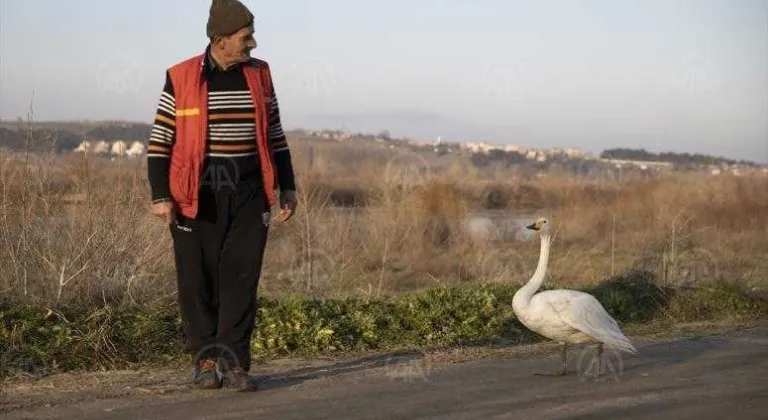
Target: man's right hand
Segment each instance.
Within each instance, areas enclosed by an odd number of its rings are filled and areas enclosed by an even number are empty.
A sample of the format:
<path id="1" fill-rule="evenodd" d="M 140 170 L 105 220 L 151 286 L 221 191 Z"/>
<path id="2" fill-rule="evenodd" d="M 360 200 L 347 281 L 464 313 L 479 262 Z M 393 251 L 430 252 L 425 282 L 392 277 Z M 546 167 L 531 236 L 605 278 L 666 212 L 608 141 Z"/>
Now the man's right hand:
<path id="1" fill-rule="evenodd" d="M 164 202 L 153 203 L 151 206 L 151 213 L 157 217 L 163 219 L 165 219 L 168 224 L 172 224 L 176 222 L 176 215 L 174 209 L 173 203 L 170 201 L 162 201 Z"/>

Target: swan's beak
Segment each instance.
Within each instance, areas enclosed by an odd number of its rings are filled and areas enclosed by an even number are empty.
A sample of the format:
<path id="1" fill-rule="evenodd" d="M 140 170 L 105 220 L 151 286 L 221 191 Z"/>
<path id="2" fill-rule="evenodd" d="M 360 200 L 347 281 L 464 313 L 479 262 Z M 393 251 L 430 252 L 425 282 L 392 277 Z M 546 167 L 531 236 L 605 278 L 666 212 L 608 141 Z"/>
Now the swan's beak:
<path id="1" fill-rule="evenodd" d="M 539 228 L 537 224 L 536 223 L 532 223 L 532 224 L 526 226 L 527 229 L 534 230 L 539 230 Z"/>

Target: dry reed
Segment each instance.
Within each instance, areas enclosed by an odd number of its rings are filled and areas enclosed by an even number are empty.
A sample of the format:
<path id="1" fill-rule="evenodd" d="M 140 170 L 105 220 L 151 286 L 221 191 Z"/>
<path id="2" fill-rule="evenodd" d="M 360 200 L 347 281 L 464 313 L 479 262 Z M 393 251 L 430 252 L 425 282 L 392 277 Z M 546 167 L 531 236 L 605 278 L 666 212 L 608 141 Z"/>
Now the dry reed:
<path id="1" fill-rule="evenodd" d="M 641 267 L 651 272 L 665 285 L 691 285 L 714 278 L 740 279 L 755 288 L 765 284 L 768 267 L 768 178 L 679 174 L 640 180 L 589 182 L 575 176 L 551 174 L 541 177 L 523 176 L 511 169 L 482 170 L 464 160 L 447 157 L 431 160 L 388 147 L 294 139 L 294 157 L 300 191 L 300 210 L 288 224 L 272 224 L 260 291 L 270 295 L 299 292 L 318 297 L 354 296 L 372 298 L 443 284 L 474 282 L 522 283 L 531 275 L 538 257 L 538 242 L 524 236 L 523 221 L 541 214 L 550 218 L 556 227 L 548 283 L 560 286 L 591 285 L 626 269 Z M 0 223 L 0 262 L 5 268 L 0 276 L 0 299 L 41 302 L 50 305 L 73 301 L 101 304 L 119 301 L 142 305 L 173 304 L 176 282 L 168 232 L 163 223 L 148 214 L 148 191 L 143 160 L 107 160 L 81 155 L 40 155 L 3 153 L 0 157 L 1 218 Z M 489 230 L 477 230 L 479 219 Z"/>

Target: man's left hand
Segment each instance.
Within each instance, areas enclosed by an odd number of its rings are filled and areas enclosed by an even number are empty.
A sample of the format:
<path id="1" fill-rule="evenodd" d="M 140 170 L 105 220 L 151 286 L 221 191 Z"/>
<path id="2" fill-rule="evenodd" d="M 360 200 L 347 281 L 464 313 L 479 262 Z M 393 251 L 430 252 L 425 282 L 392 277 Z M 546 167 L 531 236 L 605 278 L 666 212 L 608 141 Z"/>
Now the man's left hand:
<path id="1" fill-rule="evenodd" d="M 296 191 L 292 190 L 280 191 L 280 206 L 279 221 L 284 222 L 288 221 L 294 214 L 296 209 L 297 203 L 297 198 Z"/>

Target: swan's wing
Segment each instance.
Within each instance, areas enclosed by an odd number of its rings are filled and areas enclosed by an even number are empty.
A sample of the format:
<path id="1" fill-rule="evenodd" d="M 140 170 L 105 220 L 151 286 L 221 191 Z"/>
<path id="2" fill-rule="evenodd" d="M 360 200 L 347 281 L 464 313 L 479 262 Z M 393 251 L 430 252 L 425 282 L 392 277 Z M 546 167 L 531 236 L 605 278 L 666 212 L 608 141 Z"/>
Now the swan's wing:
<path id="1" fill-rule="evenodd" d="M 636 350 L 627 337 L 623 334 L 615 320 L 609 315 L 599 301 L 591 295 L 586 293 L 568 290 L 554 290 L 540 294 L 562 321 L 602 342 L 608 346 L 632 353 L 636 353 Z"/>

